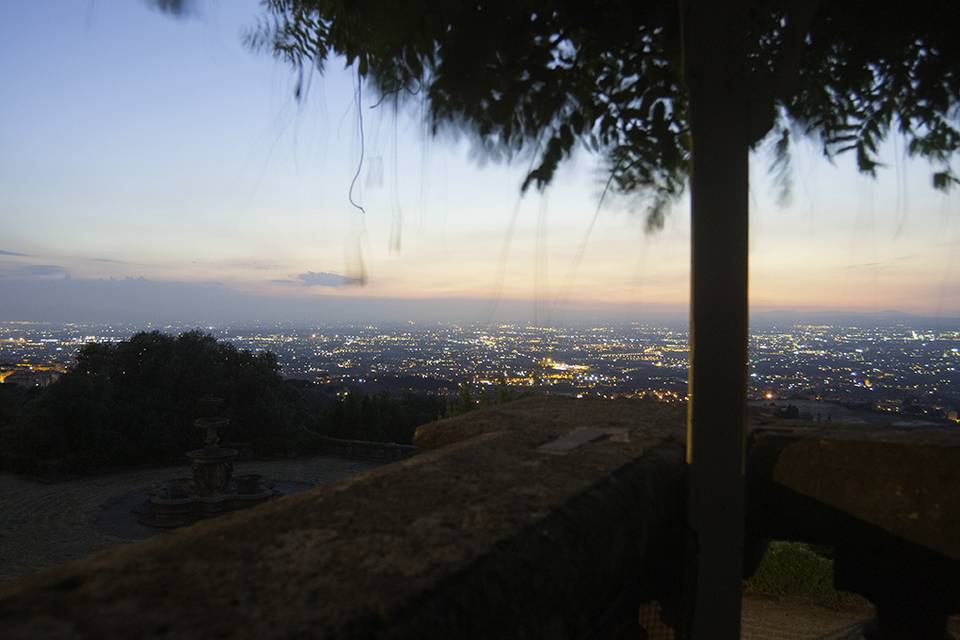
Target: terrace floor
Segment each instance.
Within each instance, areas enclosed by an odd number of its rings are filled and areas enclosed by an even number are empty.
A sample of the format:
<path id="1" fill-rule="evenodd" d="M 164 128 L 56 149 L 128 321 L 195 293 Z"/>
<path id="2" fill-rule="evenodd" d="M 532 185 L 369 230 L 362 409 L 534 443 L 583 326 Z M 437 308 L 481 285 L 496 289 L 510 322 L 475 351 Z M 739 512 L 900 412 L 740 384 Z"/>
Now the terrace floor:
<path id="1" fill-rule="evenodd" d="M 189 467 L 184 465 L 145 469 L 101 475 L 55 483 L 45 483 L 8 473 L 0 473 L 0 583 L 8 582 L 22 575 L 83 557 L 89 554 L 153 534 L 163 535 L 163 531 L 138 526 L 132 516 L 125 521 L 104 522 L 105 519 L 116 520 L 122 516 L 113 507 L 145 493 L 148 488 L 164 480 L 191 475 Z M 261 474 L 268 479 L 282 483 L 300 483 L 310 486 L 328 483 L 374 467 L 377 463 L 324 456 L 314 456 L 287 460 L 236 463 L 236 474 Z"/>

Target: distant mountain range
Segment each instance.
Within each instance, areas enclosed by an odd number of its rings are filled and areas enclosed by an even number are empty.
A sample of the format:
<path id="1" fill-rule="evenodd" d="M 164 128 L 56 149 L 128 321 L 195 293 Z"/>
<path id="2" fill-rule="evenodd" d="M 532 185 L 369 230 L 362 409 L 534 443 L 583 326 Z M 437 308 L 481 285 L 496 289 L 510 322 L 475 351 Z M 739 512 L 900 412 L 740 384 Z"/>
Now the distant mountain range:
<path id="1" fill-rule="evenodd" d="M 654 305 L 639 301 L 623 304 L 581 301 L 555 308 L 545 304 L 536 318 L 534 300 L 455 297 L 381 298 L 358 295 L 310 294 L 282 296 L 243 292 L 218 282 L 153 281 L 141 278 L 114 280 L 91 280 L 64 278 L 0 278 L 0 321 L 30 320 L 43 322 L 152 323 L 180 322 L 210 324 L 261 322 L 291 322 L 310 326 L 340 322 L 421 321 L 492 322 L 506 321 L 548 325 L 617 324 L 639 322 L 680 328 L 687 326 L 688 312 L 683 305 Z M 805 310 L 782 308 L 751 311 L 751 324 L 758 328 L 805 323 L 882 327 L 905 323 L 915 329 L 960 330 L 960 317 L 953 315 L 930 316 L 914 315 L 895 310 L 867 311 Z"/>
<path id="2" fill-rule="evenodd" d="M 960 330 L 960 316 L 917 315 L 895 310 L 885 310 L 873 312 L 861 311 L 805 310 L 784 309 L 774 310 L 752 311 L 750 315 L 751 326 L 759 328 L 800 323 L 886 327 L 904 324 L 916 329 L 943 330 Z"/>

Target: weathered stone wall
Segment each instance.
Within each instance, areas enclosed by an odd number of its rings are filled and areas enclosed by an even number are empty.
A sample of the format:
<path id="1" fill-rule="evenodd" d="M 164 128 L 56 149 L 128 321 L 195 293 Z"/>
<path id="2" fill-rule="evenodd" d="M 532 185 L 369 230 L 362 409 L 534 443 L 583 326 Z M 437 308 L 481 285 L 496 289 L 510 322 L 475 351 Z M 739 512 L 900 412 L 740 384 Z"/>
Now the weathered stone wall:
<path id="1" fill-rule="evenodd" d="M 324 436 L 317 436 L 321 443 L 321 450 L 326 454 L 340 457 L 387 462 L 397 461 L 414 455 L 420 451 L 419 447 L 394 443 L 341 439 Z"/>
<path id="2" fill-rule="evenodd" d="M 357 476 L 224 518 L 193 526 L 174 535 L 127 546 L 24 579 L 0 592 L 0 637 L 237 637 L 542 638 L 582 637 L 604 623 L 611 606 L 624 593 L 646 592 L 657 585 L 656 572 L 644 569 L 648 559 L 660 564 L 681 521 L 683 463 L 680 422 L 675 414 L 643 404 L 537 400 L 474 415 L 501 427 Z M 611 434 L 561 455 L 537 450 L 542 445 L 579 427 L 605 428 Z M 434 427 L 455 430 L 459 421 Z"/>
<path id="3" fill-rule="evenodd" d="M 533 398 L 433 423 L 417 430 L 419 454 L 301 494 L 36 574 L 0 589 L 0 637 L 136 637 L 505 638 L 606 638 L 619 622 L 636 620 L 639 601 L 675 595 L 685 563 L 683 417 L 680 408 L 643 402 Z M 754 431 L 748 454 L 748 529 L 754 542 L 769 537 L 817 541 L 838 547 L 838 575 L 894 613 L 891 602 L 918 615 L 895 623 L 942 619 L 959 600 L 960 431 L 825 430 L 795 426 Z"/>
<path id="4" fill-rule="evenodd" d="M 891 637 L 944 638 L 947 616 L 960 611 L 960 430 L 955 428 L 801 427 L 758 429 L 752 434 L 748 467 L 748 530 L 752 539 L 783 538 L 832 545 L 835 556 L 835 585 L 866 597 L 877 607 L 878 619 Z"/>
<path id="5" fill-rule="evenodd" d="M 752 433 L 748 472 L 750 496 L 756 518 L 770 537 L 797 537 L 823 542 L 862 535 L 861 528 L 870 527 L 953 560 L 960 561 L 960 430 L 952 427 L 937 428 L 839 427 L 758 429 Z M 856 530 L 843 531 L 848 525 Z"/>

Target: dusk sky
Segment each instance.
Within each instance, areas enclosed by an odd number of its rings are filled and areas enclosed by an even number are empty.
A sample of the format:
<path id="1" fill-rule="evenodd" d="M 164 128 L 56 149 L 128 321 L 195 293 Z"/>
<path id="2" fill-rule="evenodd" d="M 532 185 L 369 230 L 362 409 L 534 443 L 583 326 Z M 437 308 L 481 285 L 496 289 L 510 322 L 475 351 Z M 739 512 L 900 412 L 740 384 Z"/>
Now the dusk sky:
<path id="1" fill-rule="evenodd" d="M 479 163 L 467 139 L 428 138 L 415 104 L 397 114 L 364 88 L 365 158 L 353 197 L 367 212 L 361 215 L 347 199 L 361 153 L 354 76 L 339 63 L 313 79 L 304 105 L 295 101 L 292 69 L 244 46 L 242 36 L 263 12 L 255 0 L 207 0 L 192 18 L 173 19 L 132 0 L 38 0 L 0 5 L 0 320 L 180 319 L 185 320 L 514 319 L 547 323 L 597 318 L 683 317 L 688 295 L 688 200 L 677 203 L 660 233 L 646 234 L 641 213 L 618 201 L 607 202 L 588 236 L 604 177 L 597 159 L 584 153 L 565 164 L 547 193 L 517 198 L 529 157 L 507 164 Z M 778 205 L 763 150 L 752 157 L 751 294 L 753 310 L 904 312 L 944 318 L 960 316 L 960 194 L 934 192 L 926 164 L 907 160 L 898 139 L 886 145 L 878 181 L 856 175 L 851 156 L 830 165 L 809 142 L 796 147 L 791 202 Z M 367 284 L 356 284 L 363 264 Z"/>

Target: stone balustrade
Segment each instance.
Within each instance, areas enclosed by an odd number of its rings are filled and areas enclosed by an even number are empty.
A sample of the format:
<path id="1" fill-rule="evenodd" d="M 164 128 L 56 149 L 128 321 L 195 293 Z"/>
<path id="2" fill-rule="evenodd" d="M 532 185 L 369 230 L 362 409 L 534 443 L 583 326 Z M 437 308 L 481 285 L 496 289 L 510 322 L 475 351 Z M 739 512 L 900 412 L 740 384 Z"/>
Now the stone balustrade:
<path id="1" fill-rule="evenodd" d="M 618 633 L 636 633 L 641 602 L 662 601 L 668 623 L 683 620 L 680 603 L 686 538 L 684 522 L 684 417 L 680 408 L 648 402 L 532 398 L 426 425 L 417 431 L 418 455 L 274 502 L 28 576 L 0 590 L 0 637 L 141 637 L 558 638 L 612 637 Z M 895 554 L 902 551 L 949 576 L 958 557 L 957 498 L 960 493 L 960 431 L 913 432 L 883 438 L 872 430 L 817 431 L 801 427 L 755 431 L 750 444 L 748 490 L 751 542 L 774 536 Z M 891 559 L 873 580 L 895 584 L 884 572 L 897 563 Z M 949 610 L 960 582 L 944 587 Z"/>

